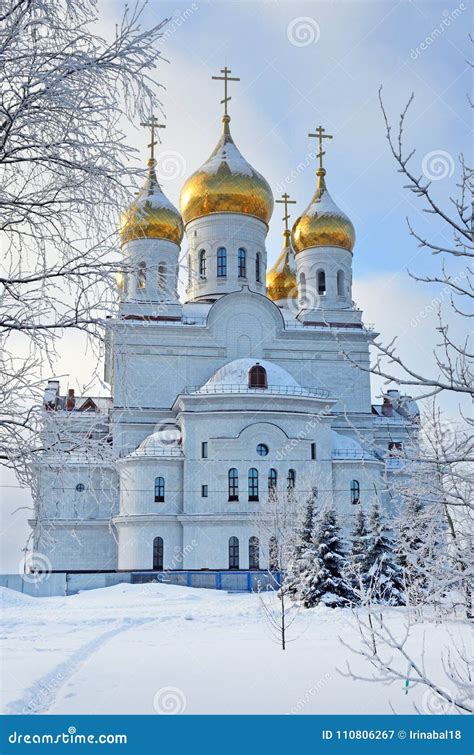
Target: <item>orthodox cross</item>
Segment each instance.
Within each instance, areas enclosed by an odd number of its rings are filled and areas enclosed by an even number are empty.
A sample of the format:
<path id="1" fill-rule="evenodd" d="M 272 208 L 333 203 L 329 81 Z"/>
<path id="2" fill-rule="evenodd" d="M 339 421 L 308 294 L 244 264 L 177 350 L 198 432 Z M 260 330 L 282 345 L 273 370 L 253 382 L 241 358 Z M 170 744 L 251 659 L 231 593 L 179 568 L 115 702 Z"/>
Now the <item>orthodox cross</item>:
<path id="1" fill-rule="evenodd" d="M 320 163 L 320 169 L 323 169 L 323 163 L 322 159 L 325 154 L 325 151 L 323 151 L 323 139 L 332 139 L 333 136 L 325 133 L 325 129 L 321 126 L 315 129 L 315 133 L 309 133 L 308 136 L 310 137 L 317 138 L 319 142 L 319 151 L 317 155 L 319 159 Z"/>
<path id="2" fill-rule="evenodd" d="M 158 120 L 155 115 L 151 115 L 149 121 L 141 123 L 142 127 L 150 128 L 151 134 L 151 142 L 147 145 L 150 149 L 150 159 L 154 160 L 154 148 L 158 141 L 159 140 L 155 140 L 155 130 L 167 127 L 163 124 L 159 124 Z"/>
<path id="3" fill-rule="evenodd" d="M 288 232 L 289 230 L 288 222 L 290 217 L 288 210 L 288 204 L 296 204 L 296 200 L 291 200 L 289 195 L 285 192 L 282 196 L 283 197 L 275 202 L 278 203 L 284 204 L 285 208 L 285 214 L 283 218 L 285 225 L 285 231 Z"/>
<path id="4" fill-rule="evenodd" d="M 210 77 L 214 80 L 224 81 L 224 98 L 221 102 L 221 104 L 224 104 L 224 115 L 227 116 L 228 115 L 227 108 L 227 103 L 232 99 L 228 94 L 228 81 L 240 81 L 241 78 L 228 76 L 230 75 L 232 69 L 228 69 L 226 65 L 225 68 L 221 69 L 221 73 L 225 75 L 221 76 L 214 76 Z"/>

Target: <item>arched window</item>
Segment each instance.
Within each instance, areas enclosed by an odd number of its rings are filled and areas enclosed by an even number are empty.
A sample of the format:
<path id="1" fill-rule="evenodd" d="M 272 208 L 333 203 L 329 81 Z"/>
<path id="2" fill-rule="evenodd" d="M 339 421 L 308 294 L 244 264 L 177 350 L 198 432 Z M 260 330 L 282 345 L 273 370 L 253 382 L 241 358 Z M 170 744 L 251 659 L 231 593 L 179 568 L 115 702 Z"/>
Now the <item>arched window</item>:
<path id="1" fill-rule="evenodd" d="M 261 282 L 261 254 L 257 252 L 256 257 L 255 268 L 255 272 L 256 282 Z"/>
<path id="2" fill-rule="evenodd" d="M 224 247 L 220 247 L 217 251 L 217 277 L 227 277 L 227 252 Z"/>
<path id="3" fill-rule="evenodd" d="M 317 272 L 317 280 L 318 294 L 323 296 L 326 292 L 326 280 L 325 271 L 321 270 Z"/>
<path id="4" fill-rule="evenodd" d="M 269 571 L 275 571 L 279 569 L 278 546 L 278 542 L 276 537 L 272 536 L 269 540 Z"/>
<path id="5" fill-rule="evenodd" d="M 249 538 L 249 570 L 259 570 L 259 541 L 258 537 L 253 536 Z"/>
<path id="6" fill-rule="evenodd" d="M 142 262 L 139 263 L 138 268 L 138 288 L 141 289 L 145 289 L 146 287 L 146 263 L 142 261 Z"/>
<path id="7" fill-rule="evenodd" d="M 351 504 L 355 505 L 360 503 L 360 485 L 358 481 L 359 480 L 352 480 L 351 483 L 350 488 L 351 500 Z"/>
<path id="8" fill-rule="evenodd" d="M 287 480 L 287 484 L 288 490 L 292 490 L 295 486 L 296 478 L 296 473 L 294 469 L 289 469 L 288 472 Z"/>
<path id="9" fill-rule="evenodd" d="M 278 480 L 277 470 L 273 468 L 269 470 L 268 477 L 268 489 L 269 493 L 275 492 L 277 488 L 277 478 Z"/>
<path id="10" fill-rule="evenodd" d="M 229 538 L 229 569 L 239 570 L 239 541 L 237 537 L 233 536 Z"/>
<path id="11" fill-rule="evenodd" d="M 238 486 L 239 483 L 238 478 L 238 470 L 235 468 L 230 468 L 228 474 L 228 501 L 238 501 L 239 497 L 239 493 Z"/>
<path id="12" fill-rule="evenodd" d="M 259 491 L 258 474 L 258 470 L 254 468 L 250 468 L 248 475 L 248 495 L 249 501 L 259 501 Z"/>
<path id="13" fill-rule="evenodd" d="M 337 273 L 337 290 L 338 296 L 344 296 L 345 294 L 345 275 L 343 270 L 339 270 Z"/>
<path id="14" fill-rule="evenodd" d="M 165 263 L 160 263 L 158 267 L 158 288 L 163 290 L 166 286 L 166 267 Z"/>
<path id="15" fill-rule="evenodd" d="M 257 363 L 249 369 L 248 377 L 249 375 L 248 384 L 248 388 L 256 388 L 267 389 L 267 374 L 265 368 Z"/>
<path id="16" fill-rule="evenodd" d="M 238 277 L 246 277 L 246 252 L 244 248 L 239 248 L 238 253 Z"/>
<path id="17" fill-rule="evenodd" d="M 159 537 L 155 537 L 153 541 L 153 569 L 161 571 L 163 570 L 163 559 L 164 551 L 163 538 Z"/>
<path id="18" fill-rule="evenodd" d="M 164 502 L 165 498 L 165 482 L 163 477 L 156 477 L 154 487 L 154 498 L 155 502 Z"/>
<path id="19" fill-rule="evenodd" d="M 199 274 L 201 278 L 205 278 L 206 276 L 206 251 L 202 248 L 199 253 Z"/>

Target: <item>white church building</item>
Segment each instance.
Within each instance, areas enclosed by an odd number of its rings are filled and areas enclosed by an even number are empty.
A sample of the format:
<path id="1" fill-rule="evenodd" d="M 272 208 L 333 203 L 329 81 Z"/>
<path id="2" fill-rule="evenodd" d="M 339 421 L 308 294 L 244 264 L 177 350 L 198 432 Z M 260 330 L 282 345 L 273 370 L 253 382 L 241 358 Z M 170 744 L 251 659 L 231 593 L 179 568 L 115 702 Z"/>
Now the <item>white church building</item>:
<path id="1" fill-rule="evenodd" d="M 284 194 L 285 220 L 282 251 L 272 268 L 267 265 L 266 239 L 274 203 L 271 187 L 241 154 L 231 137 L 229 115 L 224 114 L 221 136 L 211 156 L 183 185 L 179 211 L 165 198 L 156 176 L 153 148 L 143 189 L 123 215 L 121 233 L 124 267 L 116 316 L 108 320 L 105 380 L 110 386 L 110 397 L 76 396 L 71 388 L 62 394 L 58 380 L 50 380 L 44 394 L 44 452 L 38 467 L 33 533 L 34 549 L 48 558 L 54 571 L 249 570 L 271 568 L 271 544 L 256 530 L 256 518 L 269 495 L 293 495 L 304 501 L 313 493 L 321 504 L 334 503 L 343 527 L 350 527 L 359 506 L 368 507 L 376 495 L 385 507 L 391 508 L 390 479 L 403 473 L 403 447 L 416 439 L 420 413 L 412 400 L 390 390 L 379 404 L 372 404 L 369 365 L 369 346 L 376 333 L 363 323 L 362 313 L 352 301 L 352 260 L 356 252 L 354 226 L 329 196 L 321 150 L 315 193 L 290 230 L 288 226 L 288 196 Z M 179 269 L 186 268 L 187 288 L 182 301 L 178 294 Z"/>

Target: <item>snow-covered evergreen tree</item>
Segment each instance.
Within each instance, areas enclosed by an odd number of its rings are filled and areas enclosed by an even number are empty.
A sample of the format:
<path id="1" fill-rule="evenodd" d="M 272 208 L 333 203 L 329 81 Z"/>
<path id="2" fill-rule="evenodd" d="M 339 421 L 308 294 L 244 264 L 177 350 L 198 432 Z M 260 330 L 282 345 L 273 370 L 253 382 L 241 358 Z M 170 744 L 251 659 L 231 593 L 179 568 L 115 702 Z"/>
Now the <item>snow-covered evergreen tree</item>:
<path id="1" fill-rule="evenodd" d="M 362 508 L 360 506 L 357 516 L 355 525 L 351 535 L 350 572 L 353 585 L 356 594 L 366 590 L 370 580 L 368 573 L 370 568 L 368 563 L 367 550 L 367 544 L 369 533 L 366 516 Z"/>
<path id="2" fill-rule="evenodd" d="M 391 605 L 404 605 L 404 596 L 402 571 L 395 557 L 395 548 L 390 531 L 381 512 L 377 500 L 375 500 L 368 515 L 368 530 L 366 554 L 366 561 L 367 573 L 371 583 L 371 592 L 374 600 L 387 603 Z"/>
<path id="3" fill-rule="evenodd" d="M 314 543 L 314 530 L 316 515 L 316 490 L 313 490 L 311 495 L 307 502 L 303 520 L 295 545 L 293 555 L 289 562 L 285 583 L 287 592 L 292 598 L 295 601 L 304 603 L 307 597 L 307 590 L 310 583 L 314 570 L 316 553 Z"/>
<path id="4" fill-rule="evenodd" d="M 345 607 L 355 600 L 350 580 L 347 576 L 347 569 L 348 561 L 336 516 L 334 508 L 330 508 L 323 513 L 316 527 L 313 542 L 315 553 L 314 569 L 306 580 L 302 602 L 305 607 L 311 607 L 321 603 L 331 607 Z"/>

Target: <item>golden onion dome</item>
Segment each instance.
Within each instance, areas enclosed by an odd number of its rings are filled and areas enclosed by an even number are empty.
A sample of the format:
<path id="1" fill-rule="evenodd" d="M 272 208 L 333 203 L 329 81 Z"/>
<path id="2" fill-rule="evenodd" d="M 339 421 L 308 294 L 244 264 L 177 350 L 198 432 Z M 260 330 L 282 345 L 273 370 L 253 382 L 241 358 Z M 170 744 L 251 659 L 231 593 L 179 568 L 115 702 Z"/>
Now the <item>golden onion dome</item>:
<path id="1" fill-rule="evenodd" d="M 311 247 L 330 246 L 343 248 L 352 252 L 355 242 L 355 231 L 352 223 L 346 214 L 339 209 L 330 196 L 327 190 L 324 178 L 326 172 L 324 168 L 319 168 L 317 172 L 318 179 L 316 191 L 310 204 L 300 217 L 294 223 L 292 231 L 292 243 L 295 255 Z"/>
<path id="2" fill-rule="evenodd" d="M 167 198 L 162 191 L 157 178 L 155 168 L 156 163 L 155 159 L 148 159 L 148 173 L 143 187 L 136 198 L 124 212 L 121 219 L 120 235 L 122 243 L 135 239 L 150 238 L 164 239 L 180 245 L 184 232 L 183 222 L 179 212 Z"/>
<path id="3" fill-rule="evenodd" d="M 267 295 L 271 300 L 276 302 L 280 301 L 298 299 L 298 291 L 296 273 L 296 262 L 290 239 L 291 232 L 288 230 L 283 231 L 284 241 L 283 248 L 274 265 L 267 273 Z"/>
<path id="4" fill-rule="evenodd" d="M 273 197 L 271 189 L 264 177 L 259 173 L 245 160 L 232 140 L 229 127 L 230 117 L 224 114 L 222 136 L 208 160 L 192 175 L 186 181 L 181 192 L 180 207 L 184 222 L 187 223 L 199 217 L 215 213 L 239 213 L 255 216 L 267 224 L 270 220 L 273 209 Z"/>

